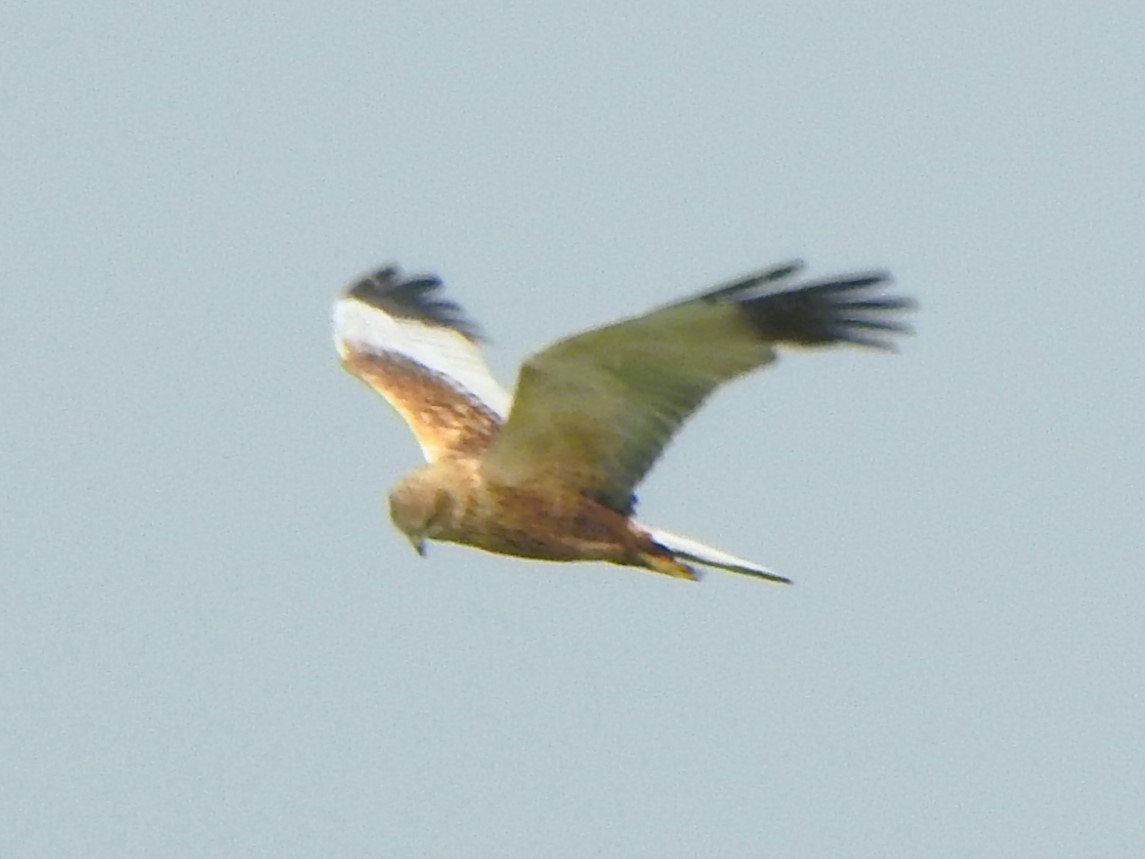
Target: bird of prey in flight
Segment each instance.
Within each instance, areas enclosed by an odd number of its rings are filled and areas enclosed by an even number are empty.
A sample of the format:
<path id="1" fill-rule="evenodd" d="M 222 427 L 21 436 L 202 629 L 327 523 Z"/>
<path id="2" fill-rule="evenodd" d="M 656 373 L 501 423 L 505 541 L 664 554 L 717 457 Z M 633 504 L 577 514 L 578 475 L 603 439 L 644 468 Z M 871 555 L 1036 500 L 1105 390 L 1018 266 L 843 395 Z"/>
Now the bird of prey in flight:
<path id="1" fill-rule="evenodd" d="M 910 299 L 884 292 L 890 276 L 878 271 L 814 280 L 800 279 L 801 263 L 793 262 L 760 271 L 641 315 L 579 333 L 545 347 L 523 362 L 512 398 L 493 379 L 479 351 L 480 333 L 457 305 L 441 296 L 442 283 L 435 275 L 406 275 L 396 266 L 385 267 L 354 282 L 334 305 L 334 337 L 342 365 L 387 399 L 413 431 L 428 463 L 404 475 L 389 495 L 390 517 L 422 556 L 427 540 L 449 541 L 508 555 L 555 561 L 603 561 L 696 580 L 695 563 L 778 582 L 789 581 L 764 567 L 678 535 L 644 525 L 634 518 L 635 489 L 683 422 L 720 384 L 775 361 L 779 349 L 847 343 L 892 350 L 894 336 L 910 330 L 897 316 L 914 306 Z"/>

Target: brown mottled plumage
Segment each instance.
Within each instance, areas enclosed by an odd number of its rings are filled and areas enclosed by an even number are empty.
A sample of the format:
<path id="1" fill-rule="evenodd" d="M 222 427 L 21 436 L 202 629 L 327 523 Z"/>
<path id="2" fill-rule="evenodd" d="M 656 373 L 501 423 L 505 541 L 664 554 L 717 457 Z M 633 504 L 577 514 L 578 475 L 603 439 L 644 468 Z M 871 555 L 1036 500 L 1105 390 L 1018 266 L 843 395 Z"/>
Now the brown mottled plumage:
<path id="1" fill-rule="evenodd" d="M 775 581 L 788 581 L 760 566 L 683 537 L 647 527 L 633 519 L 634 490 L 680 425 L 718 385 L 776 359 L 776 345 L 821 345 L 843 342 L 889 349 L 891 335 L 909 331 L 894 315 L 914 306 L 909 299 L 876 292 L 889 278 L 877 272 L 807 283 L 790 283 L 802 266 L 794 263 L 762 271 L 649 313 L 564 339 L 533 355 L 521 368 L 512 404 L 489 373 L 476 346 L 480 335 L 455 304 L 439 298 L 440 281 L 432 277 L 403 277 L 396 267 L 383 269 L 356 282 L 335 305 L 335 338 L 344 367 L 386 397 L 411 427 L 429 463 L 402 477 L 390 495 L 391 518 L 423 555 L 426 539 L 456 542 L 502 554 L 556 561 L 593 560 L 643 568 L 682 578 L 696 578 L 691 561 Z"/>

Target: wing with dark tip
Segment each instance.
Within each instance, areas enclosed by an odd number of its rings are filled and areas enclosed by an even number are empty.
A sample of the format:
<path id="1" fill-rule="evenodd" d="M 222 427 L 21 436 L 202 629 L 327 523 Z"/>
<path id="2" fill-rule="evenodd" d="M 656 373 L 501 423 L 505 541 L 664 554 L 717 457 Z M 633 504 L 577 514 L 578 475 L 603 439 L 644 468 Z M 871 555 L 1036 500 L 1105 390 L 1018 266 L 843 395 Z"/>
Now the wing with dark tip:
<path id="1" fill-rule="evenodd" d="M 893 348 L 892 337 L 910 330 L 896 317 L 913 306 L 912 300 L 882 292 L 890 276 L 876 272 L 805 282 L 794 281 L 802 264 L 790 263 L 729 282 L 697 296 L 609 326 L 590 330 L 556 343 L 533 355 L 521 368 L 510 413 L 482 460 L 487 478 L 512 484 L 548 482 L 574 488 L 622 512 L 632 512 L 632 492 L 685 419 L 722 383 L 774 361 L 777 347 L 826 345 L 841 342 L 886 349 Z"/>
<path id="2" fill-rule="evenodd" d="M 427 460 L 432 462 L 450 453 L 481 453 L 500 426 L 509 398 L 491 375 L 477 347 L 479 331 L 456 304 L 441 297 L 441 280 L 431 276 L 405 277 L 395 265 L 367 275 L 351 285 L 334 306 L 334 337 L 343 366 L 385 397 L 410 426 Z"/>

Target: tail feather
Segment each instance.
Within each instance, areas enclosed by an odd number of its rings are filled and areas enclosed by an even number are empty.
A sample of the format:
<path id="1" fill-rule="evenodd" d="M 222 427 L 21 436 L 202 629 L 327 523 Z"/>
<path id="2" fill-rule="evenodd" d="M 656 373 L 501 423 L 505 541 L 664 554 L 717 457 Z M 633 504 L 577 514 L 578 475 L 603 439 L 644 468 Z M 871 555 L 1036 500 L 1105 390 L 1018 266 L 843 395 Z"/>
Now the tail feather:
<path id="1" fill-rule="evenodd" d="M 705 565 L 778 583 L 791 584 L 791 580 L 781 576 L 766 568 L 752 562 L 721 551 L 691 539 L 662 530 L 647 528 L 648 535 L 655 543 L 670 553 L 673 557 Z"/>

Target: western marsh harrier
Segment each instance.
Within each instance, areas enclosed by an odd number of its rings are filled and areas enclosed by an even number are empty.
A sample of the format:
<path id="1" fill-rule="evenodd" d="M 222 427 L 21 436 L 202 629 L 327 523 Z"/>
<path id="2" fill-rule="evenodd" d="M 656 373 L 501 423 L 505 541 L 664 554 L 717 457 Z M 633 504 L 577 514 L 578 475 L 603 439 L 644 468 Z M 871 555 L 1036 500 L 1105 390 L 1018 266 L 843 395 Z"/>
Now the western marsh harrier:
<path id="1" fill-rule="evenodd" d="M 410 426 L 428 462 L 404 476 L 389 495 L 391 519 L 423 556 L 427 539 L 462 543 L 492 552 L 555 561 L 593 560 L 648 569 L 680 578 L 697 579 L 692 562 L 779 582 L 789 581 L 763 567 L 677 535 L 644 526 L 633 518 L 634 490 L 685 419 L 723 382 L 775 361 L 778 347 L 848 343 L 891 350 L 891 338 L 910 329 L 894 317 L 914 305 L 908 298 L 882 293 L 888 274 L 871 272 L 806 282 L 797 278 L 802 265 L 795 261 L 746 276 L 676 303 L 559 341 L 534 354 L 521 366 L 512 400 L 492 377 L 478 350 L 479 332 L 457 305 L 441 297 L 441 280 L 431 275 L 406 276 L 396 267 L 386 267 L 355 282 L 334 306 L 334 334 L 342 365 L 386 398 Z"/>

